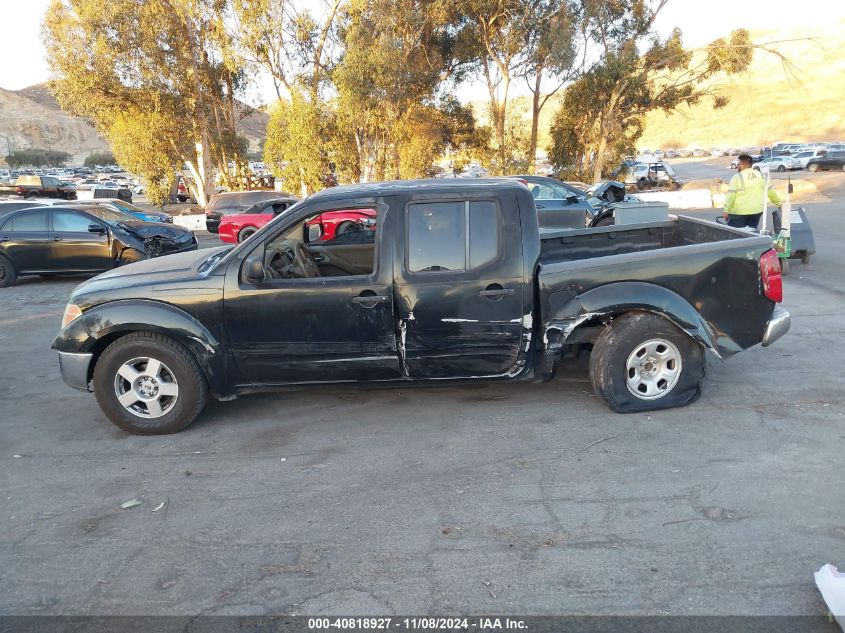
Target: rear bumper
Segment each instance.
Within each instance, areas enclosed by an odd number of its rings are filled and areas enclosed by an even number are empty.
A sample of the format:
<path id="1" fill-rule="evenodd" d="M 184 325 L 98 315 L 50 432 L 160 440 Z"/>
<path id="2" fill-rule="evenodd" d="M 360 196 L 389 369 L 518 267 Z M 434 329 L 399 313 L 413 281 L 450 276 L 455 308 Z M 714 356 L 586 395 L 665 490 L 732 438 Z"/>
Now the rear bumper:
<path id="1" fill-rule="evenodd" d="M 776 307 L 771 317 L 766 326 L 762 342 L 762 346 L 769 346 L 787 333 L 790 328 L 791 322 L 790 314 L 784 308 Z"/>
<path id="2" fill-rule="evenodd" d="M 89 391 L 88 382 L 89 368 L 93 355 L 90 353 L 78 353 L 58 352 L 60 371 L 64 382 L 72 388 L 84 391 Z"/>

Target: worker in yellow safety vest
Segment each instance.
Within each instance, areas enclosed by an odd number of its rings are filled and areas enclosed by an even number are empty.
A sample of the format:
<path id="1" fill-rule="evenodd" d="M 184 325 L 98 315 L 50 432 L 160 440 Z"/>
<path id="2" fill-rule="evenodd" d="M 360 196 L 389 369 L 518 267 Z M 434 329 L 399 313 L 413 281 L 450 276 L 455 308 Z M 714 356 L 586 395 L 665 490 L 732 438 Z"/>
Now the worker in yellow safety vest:
<path id="1" fill-rule="evenodd" d="M 766 177 L 758 170 L 752 169 L 753 161 L 750 155 L 744 154 L 738 157 L 737 174 L 731 178 L 724 206 L 724 216 L 727 220 L 729 226 L 741 228 L 746 227 L 757 228 L 761 216 L 765 209 L 765 197 L 779 208 L 782 204 L 780 197 L 772 188 L 768 187 Z"/>

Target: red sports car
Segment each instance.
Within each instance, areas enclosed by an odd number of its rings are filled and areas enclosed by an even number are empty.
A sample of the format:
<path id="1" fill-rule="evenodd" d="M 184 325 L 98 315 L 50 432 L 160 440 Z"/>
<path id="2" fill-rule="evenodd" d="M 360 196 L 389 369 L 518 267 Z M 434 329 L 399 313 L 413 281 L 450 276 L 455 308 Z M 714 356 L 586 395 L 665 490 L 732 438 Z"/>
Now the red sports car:
<path id="1" fill-rule="evenodd" d="M 309 221 L 308 225 L 318 225 L 322 226 L 320 241 L 326 241 L 352 230 L 375 230 L 376 218 L 376 211 L 372 209 L 351 209 L 325 212 Z M 225 215 L 220 219 L 219 233 L 220 239 L 225 242 L 234 243 L 242 242 L 270 221 L 275 215 L 271 207 L 260 213 L 250 213 L 248 209 L 245 213 Z"/>

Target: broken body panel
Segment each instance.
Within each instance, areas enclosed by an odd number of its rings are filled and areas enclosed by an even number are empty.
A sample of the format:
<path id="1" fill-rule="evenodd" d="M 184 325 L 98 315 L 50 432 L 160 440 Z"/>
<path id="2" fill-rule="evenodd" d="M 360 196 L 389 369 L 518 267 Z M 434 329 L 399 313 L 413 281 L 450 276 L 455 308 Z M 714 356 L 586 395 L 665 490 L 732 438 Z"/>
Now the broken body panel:
<path id="1" fill-rule="evenodd" d="M 541 236 L 532 194 L 519 183 L 496 179 L 470 182 L 416 181 L 339 187 L 321 192 L 287 210 L 238 247 L 178 255 L 125 267 L 80 285 L 70 299 L 83 313 L 60 332 L 53 347 L 64 354 L 89 355 L 88 381 L 100 352 L 121 334 L 144 329 L 165 333 L 188 346 L 202 367 L 213 393 L 220 398 L 304 383 L 486 379 L 550 380 L 566 346 L 589 342 L 596 329 L 626 311 L 643 310 L 661 314 L 722 359 L 762 341 L 776 304 L 762 294 L 759 261 L 772 240 L 712 223 L 682 217 L 668 222 L 569 231 Z M 374 263 L 370 273 L 292 279 L 269 278 L 250 281 L 246 274 L 250 258 L 265 257 L 266 246 L 279 236 L 306 226 L 310 217 L 339 208 L 378 209 L 374 243 L 338 247 L 342 260 L 371 247 Z M 439 204 L 451 205 L 466 218 L 466 232 L 497 236 L 489 256 L 475 266 L 468 244 L 464 267 L 416 269 L 410 260 L 417 256 L 409 242 L 416 209 Z M 482 209 L 486 225 L 471 226 L 471 209 Z M 332 258 L 332 247 L 313 244 L 313 253 Z"/>

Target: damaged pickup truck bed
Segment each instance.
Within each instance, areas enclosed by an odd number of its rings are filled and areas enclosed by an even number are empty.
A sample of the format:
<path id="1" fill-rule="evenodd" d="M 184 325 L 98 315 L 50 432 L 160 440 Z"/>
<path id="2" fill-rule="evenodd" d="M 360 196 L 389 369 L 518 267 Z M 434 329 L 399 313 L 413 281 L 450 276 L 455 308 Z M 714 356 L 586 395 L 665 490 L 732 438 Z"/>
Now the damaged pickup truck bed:
<path id="1" fill-rule="evenodd" d="M 120 429 L 143 434 L 176 432 L 190 424 L 202 410 L 209 392 L 220 399 L 302 383 L 468 380 L 548 381 L 567 353 L 590 350 L 590 374 L 595 390 L 614 411 L 629 412 L 687 405 L 700 396 L 705 350 L 722 359 L 757 344 L 769 345 L 789 329 L 789 313 L 775 306 L 781 299 L 780 271 L 770 238 L 684 217 L 656 223 L 540 234 L 534 200 L 524 185 L 508 180 L 453 181 L 438 180 L 366 184 L 325 190 L 293 206 L 237 247 L 191 253 L 129 265 L 85 282 L 73 292 L 56 342 L 63 379 L 72 387 L 93 391 L 103 411 Z M 374 211 L 377 230 L 351 231 L 325 240 L 311 218 L 338 208 Z"/>

